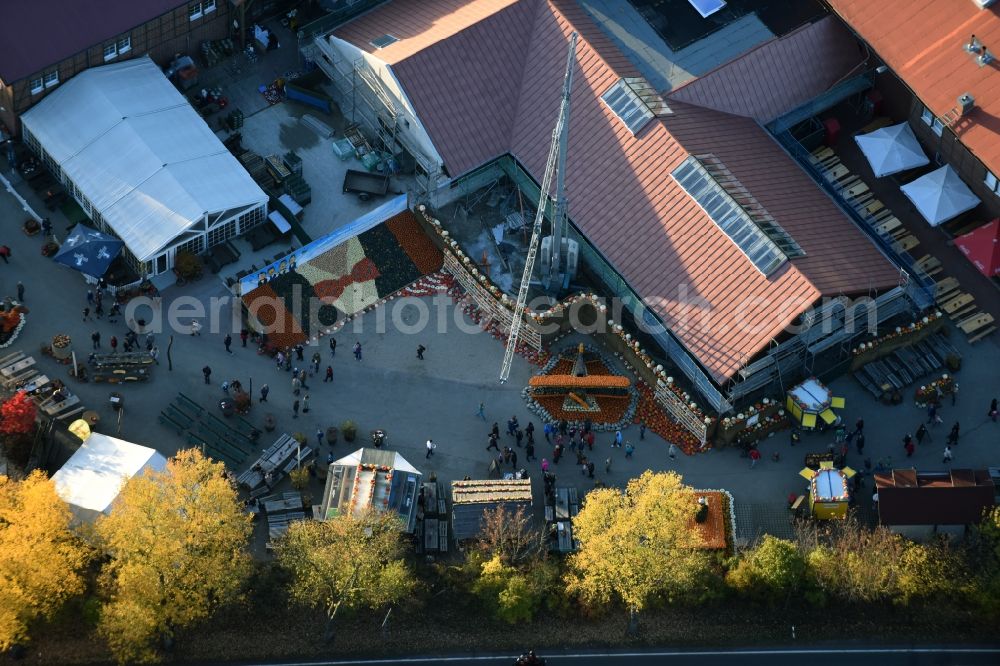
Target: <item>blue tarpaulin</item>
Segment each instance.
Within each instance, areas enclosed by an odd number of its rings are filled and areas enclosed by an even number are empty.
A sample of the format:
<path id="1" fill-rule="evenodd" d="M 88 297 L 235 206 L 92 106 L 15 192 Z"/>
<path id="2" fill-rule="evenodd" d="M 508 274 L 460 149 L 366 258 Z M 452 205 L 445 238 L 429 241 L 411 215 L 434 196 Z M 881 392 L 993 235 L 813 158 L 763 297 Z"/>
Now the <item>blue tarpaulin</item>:
<path id="1" fill-rule="evenodd" d="M 88 275 L 99 278 L 104 275 L 112 262 L 120 253 L 124 245 L 122 241 L 112 236 L 105 234 L 79 223 L 71 232 L 54 257 L 55 261 L 76 269 Z"/>

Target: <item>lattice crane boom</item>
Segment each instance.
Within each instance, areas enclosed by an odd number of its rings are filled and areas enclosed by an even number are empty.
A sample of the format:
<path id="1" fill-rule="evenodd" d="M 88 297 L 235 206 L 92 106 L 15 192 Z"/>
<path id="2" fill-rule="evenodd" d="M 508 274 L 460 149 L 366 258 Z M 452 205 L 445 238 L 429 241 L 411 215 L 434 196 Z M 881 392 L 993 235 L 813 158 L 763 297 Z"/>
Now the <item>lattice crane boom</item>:
<path id="1" fill-rule="evenodd" d="M 570 38 L 560 111 L 553 133 L 541 187 L 539 200 L 519 290 L 499 378 L 501 383 L 505 383 L 508 379 L 517 343 L 530 286 L 530 282 L 540 241 L 546 206 L 549 198 L 549 193 L 562 146 L 566 138 L 565 126 L 568 121 L 574 62 L 577 39 L 577 33 L 573 32 Z"/>

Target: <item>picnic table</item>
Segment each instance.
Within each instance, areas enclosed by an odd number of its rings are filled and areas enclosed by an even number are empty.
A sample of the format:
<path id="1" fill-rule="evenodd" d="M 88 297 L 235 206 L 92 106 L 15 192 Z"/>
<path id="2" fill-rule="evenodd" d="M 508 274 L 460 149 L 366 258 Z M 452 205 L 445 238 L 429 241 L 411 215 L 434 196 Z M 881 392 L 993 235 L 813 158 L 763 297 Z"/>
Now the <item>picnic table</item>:
<path id="1" fill-rule="evenodd" d="M 35 364 L 35 360 L 32 356 L 18 361 L 12 365 L 0 369 L 0 374 L 8 378 L 13 377 L 17 375 L 31 367 Z"/>
<path id="2" fill-rule="evenodd" d="M 263 505 L 265 510 L 268 514 L 299 510 L 302 510 L 302 502 L 300 496 L 293 498 L 285 498 L 267 501 Z"/>
<path id="3" fill-rule="evenodd" d="M 968 335 L 975 333 L 978 330 L 994 322 L 994 317 L 988 313 L 980 313 L 958 323 L 957 325 L 962 331 Z"/>
<path id="4" fill-rule="evenodd" d="M 20 389 L 28 393 L 32 393 L 43 387 L 52 381 L 47 376 L 43 374 L 31 378 L 29 382 L 20 387 Z"/>
<path id="5" fill-rule="evenodd" d="M 919 241 L 913 234 L 908 234 L 892 244 L 894 249 L 899 252 L 907 252 L 919 245 Z"/>
<path id="6" fill-rule="evenodd" d="M 75 395 L 72 395 L 61 401 L 53 404 L 42 404 L 42 408 L 45 413 L 50 416 L 54 416 L 67 409 L 80 403 L 79 397 Z"/>
<path id="7" fill-rule="evenodd" d="M 896 230 L 902 227 L 902 223 L 895 216 L 891 216 L 876 224 L 874 228 L 879 234 L 890 235 Z"/>
<path id="8" fill-rule="evenodd" d="M 940 306 L 949 315 L 959 310 L 972 302 L 975 298 L 970 294 L 966 292 L 954 297 Z"/>

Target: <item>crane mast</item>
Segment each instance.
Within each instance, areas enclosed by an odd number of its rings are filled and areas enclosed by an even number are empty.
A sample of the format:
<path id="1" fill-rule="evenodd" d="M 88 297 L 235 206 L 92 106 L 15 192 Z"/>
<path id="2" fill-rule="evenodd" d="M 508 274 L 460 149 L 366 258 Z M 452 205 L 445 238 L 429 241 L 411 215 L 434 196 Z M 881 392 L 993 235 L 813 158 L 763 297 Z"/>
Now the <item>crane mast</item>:
<path id="1" fill-rule="evenodd" d="M 553 130 L 551 143 L 540 190 L 539 200 L 513 317 L 500 373 L 500 383 L 505 383 L 509 377 L 512 362 L 520 330 L 541 235 L 545 212 L 553 177 L 558 163 L 558 172 L 557 199 L 552 223 L 554 239 L 559 239 L 561 234 L 556 229 L 563 223 L 559 216 L 565 214 L 565 205 L 562 194 L 563 179 L 565 164 L 570 102 L 577 37 L 577 33 L 573 32 L 570 37 L 559 116 Z M 558 275 L 558 257 L 562 248 L 558 243 L 553 248 L 553 261 L 551 274 Z"/>

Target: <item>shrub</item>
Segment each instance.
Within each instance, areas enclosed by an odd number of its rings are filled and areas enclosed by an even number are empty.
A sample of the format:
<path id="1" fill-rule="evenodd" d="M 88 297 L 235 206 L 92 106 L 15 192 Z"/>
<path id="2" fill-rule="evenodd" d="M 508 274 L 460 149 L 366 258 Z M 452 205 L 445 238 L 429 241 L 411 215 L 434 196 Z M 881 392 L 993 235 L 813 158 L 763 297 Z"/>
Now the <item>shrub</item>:
<path id="1" fill-rule="evenodd" d="M 542 571 L 542 567 L 528 569 L 525 573 L 514 567 L 504 565 L 498 555 L 483 562 L 478 579 L 473 583 L 472 591 L 500 619 L 511 624 L 531 621 L 547 595 L 546 582 L 549 577 Z"/>
<path id="2" fill-rule="evenodd" d="M 182 251 L 177 253 L 175 260 L 174 267 L 180 277 L 186 280 L 193 280 L 201 277 L 203 270 L 202 264 L 199 258 L 191 252 Z"/>
<path id="3" fill-rule="evenodd" d="M 767 534 L 760 543 L 740 559 L 736 567 L 726 576 L 729 585 L 743 595 L 773 604 L 786 599 L 800 591 L 804 586 L 806 578 L 806 562 L 795 543 L 768 535 Z"/>
<path id="4" fill-rule="evenodd" d="M 340 431 L 343 437 L 346 442 L 352 442 L 355 440 L 357 433 L 357 425 L 351 420 L 345 420 L 340 427 Z"/>

